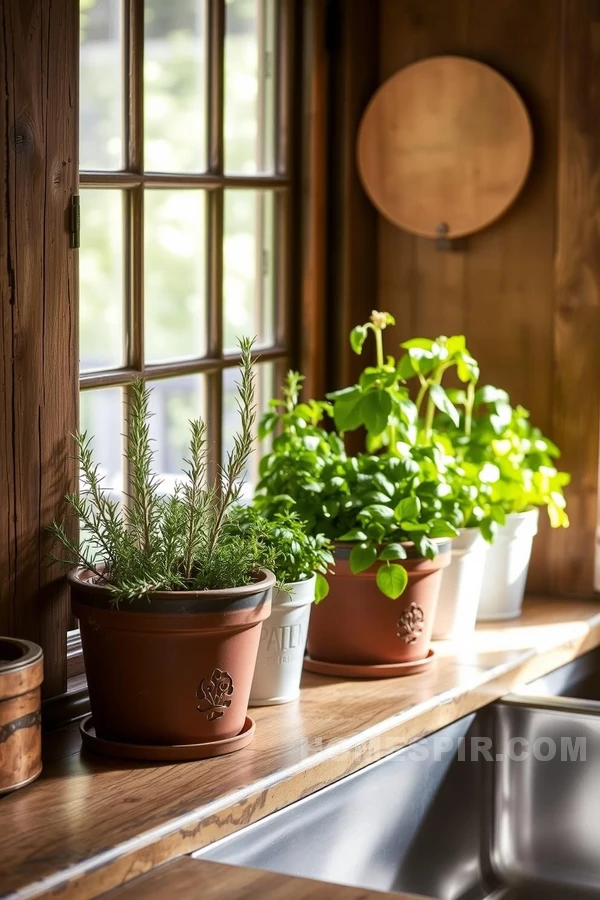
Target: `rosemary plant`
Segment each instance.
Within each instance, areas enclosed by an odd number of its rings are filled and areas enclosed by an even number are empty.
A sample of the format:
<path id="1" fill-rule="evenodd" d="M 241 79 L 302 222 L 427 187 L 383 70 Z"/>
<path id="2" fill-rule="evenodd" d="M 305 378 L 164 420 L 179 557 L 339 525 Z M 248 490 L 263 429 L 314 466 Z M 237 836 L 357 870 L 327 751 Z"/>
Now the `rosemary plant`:
<path id="1" fill-rule="evenodd" d="M 66 496 L 70 514 L 78 518 L 82 536 L 79 541 L 72 541 L 63 523 L 55 521 L 49 528 L 56 542 L 63 546 L 64 555 L 57 560 L 68 567 L 82 566 L 91 571 L 95 581 L 110 588 L 115 602 L 147 595 L 154 591 L 182 591 L 232 588 L 250 583 L 259 567 L 270 563 L 259 526 L 249 527 L 244 534 L 228 526 L 228 519 L 241 495 L 246 467 L 253 448 L 253 433 L 256 414 L 252 352 L 253 340 L 241 339 L 241 359 L 237 398 L 240 426 L 224 466 L 220 468 L 213 484 L 208 477 L 207 425 L 200 419 L 191 421 L 189 450 L 182 476 L 169 496 L 162 491 L 160 479 L 153 469 L 154 450 L 150 432 L 149 389 L 142 380 L 132 383 L 129 410 L 128 480 L 124 504 L 117 503 L 104 485 L 99 465 L 94 462 L 91 440 L 85 432 L 76 435 L 77 457 L 81 472 L 81 491 Z"/>

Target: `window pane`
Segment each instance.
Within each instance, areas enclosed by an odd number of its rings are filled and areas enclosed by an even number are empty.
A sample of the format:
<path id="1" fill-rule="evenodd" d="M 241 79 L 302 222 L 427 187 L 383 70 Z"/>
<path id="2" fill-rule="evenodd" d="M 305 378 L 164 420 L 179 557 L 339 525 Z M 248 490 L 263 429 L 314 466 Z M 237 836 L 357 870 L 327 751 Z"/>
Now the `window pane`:
<path id="1" fill-rule="evenodd" d="M 206 6 L 205 0 L 186 0 L 177 2 L 161 0 L 145 0 L 144 114 L 145 144 L 145 169 L 149 171 L 174 172 L 200 172 L 206 169 L 206 42 L 205 38 Z"/>
<path id="2" fill-rule="evenodd" d="M 123 192 L 116 190 L 81 190 L 81 246 L 79 258 L 80 304 L 80 367 L 82 371 L 97 370 L 121 366 L 123 362 L 123 324 L 124 320 L 123 303 Z"/>
<path id="3" fill-rule="evenodd" d="M 274 109 L 275 105 L 274 86 L 275 54 L 275 0 L 227 0 L 226 12 L 225 61 L 225 106 L 224 111 L 225 167 L 227 172 L 250 173 L 274 171 Z"/>
<path id="4" fill-rule="evenodd" d="M 80 7 L 80 169 L 122 169 L 123 161 L 123 132 L 122 7 L 121 0 L 81 0 Z"/>
<path id="5" fill-rule="evenodd" d="M 191 375 L 148 382 L 151 389 L 150 408 L 151 412 L 150 431 L 155 450 L 154 467 L 163 481 L 162 489 L 170 493 L 174 488 L 176 480 L 181 479 L 184 459 L 189 458 L 189 421 L 200 417 L 205 419 L 205 380 L 203 375 Z"/>
<path id="6" fill-rule="evenodd" d="M 80 392 L 80 430 L 85 431 L 91 437 L 95 461 L 100 467 L 103 478 L 103 486 L 108 489 L 115 495 L 115 499 L 120 499 L 123 487 L 123 397 L 121 388 L 103 388 Z"/>
<path id="7" fill-rule="evenodd" d="M 145 195 L 145 353 L 147 362 L 156 362 L 197 357 L 206 354 L 206 304 L 205 259 L 206 197 L 204 191 L 182 190 L 146 190 Z"/>
<path id="8" fill-rule="evenodd" d="M 224 350 L 234 350 L 237 345 L 237 338 L 242 335 L 257 336 L 259 346 L 272 345 L 274 338 L 274 197 L 273 193 L 242 190 L 230 190 L 225 192 L 224 231 Z"/>
<path id="9" fill-rule="evenodd" d="M 234 435 L 239 431 L 239 415 L 236 402 L 237 394 L 236 384 L 239 380 L 239 371 L 236 367 L 223 370 L 223 420 L 222 425 L 223 463 L 227 458 L 227 453 L 232 450 Z M 255 431 L 256 436 L 258 423 L 262 414 L 267 408 L 268 402 L 274 394 L 275 365 L 269 362 L 256 365 L 256 397 L 257 415 Z M 255 436 L 255 450 L 251 458 L 242 495 L 243 499 L 251 499 L 254 488 L 258 480 L 258 466 L 260 455 L 268 450 L 266 442 L 260 442 Z"/>

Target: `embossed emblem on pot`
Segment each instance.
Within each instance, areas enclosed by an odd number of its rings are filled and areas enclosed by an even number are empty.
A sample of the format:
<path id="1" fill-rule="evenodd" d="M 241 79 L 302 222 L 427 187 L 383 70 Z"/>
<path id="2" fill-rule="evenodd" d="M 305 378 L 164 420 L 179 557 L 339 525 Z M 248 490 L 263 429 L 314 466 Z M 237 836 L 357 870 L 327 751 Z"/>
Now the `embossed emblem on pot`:
<path id="1" fill-rule="evenodd" d="M 405 640 L 406 643 L 411 643 L 417 640 L 424 628 L 424 613 L 423 609 L 413 602 L 410 606 L 404 609 L 399 617 L 397 625 L 397 631 L 398 637 Z"/>
<path id="2" fill-rule="evenodd" d="M 197 708 L 200 713 L 207 713 L 207 719 L 211 721 L 221 718 L 232 702 L 230 698 L 234 691 L 233 680 L 229 673 L 216 668 L 212 673 L 209 679 L 203 678 L 197 690 L 197 698 L 200 702 Z"/>

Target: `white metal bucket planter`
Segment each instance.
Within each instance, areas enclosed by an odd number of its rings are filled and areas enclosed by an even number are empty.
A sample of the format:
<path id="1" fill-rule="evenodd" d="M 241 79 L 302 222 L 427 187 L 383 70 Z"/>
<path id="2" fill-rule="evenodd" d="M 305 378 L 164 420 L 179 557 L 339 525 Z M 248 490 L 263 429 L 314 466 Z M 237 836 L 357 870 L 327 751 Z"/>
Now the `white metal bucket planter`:
<path id="1" fill-rule="evenodd" d="M 433 633 L 433 639 L 450 639 L 459 641 L 469 637 L 474 631 L 481 591 L 488 545 L 477 528 L 461 529 L 458 537 L 453 539 L 451 552 L 452 558 L 450 566 L 443 570 L 441 587 Z"/>
<path id="2" fill-rule="evenodd" d="M 285 590 L 274 590 L 271 615 L 263 623 L 257 661 L 250 696 L 250 706 L 274 705 L 292 701 L 298 698 L 311 608 L 315 595 L 316 575 L 307 580 L 287 585 Z"/>
<path id="3" fill-rule="evenodd" d="M 522 513 L 507 515 L 505 525 L 500 527 L 494 541 L 487 554 L 481 595 L 477 619 L 483 621 L 510 619 L 518 617 L 521 613 L 524 594 L 533 541 L 538 529 L 539 510 L 535 509 Z"/>

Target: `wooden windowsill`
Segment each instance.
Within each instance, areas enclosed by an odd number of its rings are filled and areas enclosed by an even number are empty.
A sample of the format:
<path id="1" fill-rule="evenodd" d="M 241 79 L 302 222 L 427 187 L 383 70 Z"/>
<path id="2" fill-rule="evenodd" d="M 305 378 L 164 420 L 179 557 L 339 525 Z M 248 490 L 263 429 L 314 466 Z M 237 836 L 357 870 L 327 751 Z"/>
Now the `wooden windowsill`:
<path id="1" fill-rule="evenodd" d="M 345 681 L 305 673 L 300 701 L 284 706 L 252 710 L 257 726 L 256 739 L 247 750 L 217 759 L 193 763 L 155 765 L 113 761 L 81 752 L 77 723 L 47 734 L 44 739 L 44 772 L 38 783 L 0 800 L 0 890 L 3 897 L 30 898 L 54 893 L 64 898 L 90 898 L 107 891 L 163 863 L 192 852 L 448 724 L 600 645 L 600 605 L 597 601 L 561 600 L 533 597 L 527 601 L 522 619 L 479 627 L 472 643 L 458 649 L 442 641 L 436 645 L 437 660 L 431 670 L 412 677 L 369 682 Z"/>

